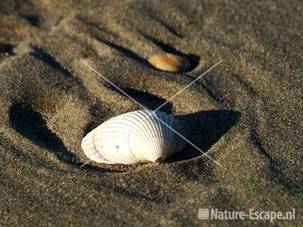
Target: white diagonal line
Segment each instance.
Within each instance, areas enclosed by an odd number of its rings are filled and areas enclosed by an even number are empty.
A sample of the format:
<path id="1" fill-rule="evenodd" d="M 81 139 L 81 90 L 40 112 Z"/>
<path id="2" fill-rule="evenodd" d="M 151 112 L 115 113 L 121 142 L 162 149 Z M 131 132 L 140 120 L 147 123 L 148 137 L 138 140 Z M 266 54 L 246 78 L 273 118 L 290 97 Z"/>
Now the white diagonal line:
<path id="1" fill-rule="evenodd" d="M 143 108 L 147 110 L 151 110 L 149 109 L 142 104 L 140 103 L 129 95 L 122 89 L 116 85 L 100 73 L 91 66 L 88 63 L 81 59 L 80 62 L 86 65 L 87 66 L 94 72 L 99 76 L 101 77 L 114 87 L 122 93 L 131 100 L 135 103 L 142 107 Z"/>
<path id="2" fill-rule="evenodd" d="M 204 152 L 198 147 L 194 144 L 181 134 L 177 131 L 162 120 L 155 115 L 157 120 L 161 121 L 160 122 L 171 130 L 181 138 L 184 140 L 196 149 L 201 153 L 202 153 L 202 157 L 203 155 L 207 157 L 211 160 L 216 164 L 221 167 L 223 166 L 206 153 Z"/>
<path id="3" fill-rule="evenodd" d="M 177 96 L 185 90 L 194 83 L 209 72 L 222 62 L 224 60 L 221 60 L 219 61 L 203 73 L 187 85 L 182 89 L 179 91 L 169 99 L 165 102 L 160 105 L 160 106 L 153 110 L 153 112 L 155 112 L 162 108 L 165 105 L 171 101 Z"/>
<path id="4" fill-rule="evenodd" d="M 87 66 L 94 72 L 99 76 L 101 77 L 114 87 L 131 100 L 135 103 L 142 107 L 144 109 L 150 111 L 150 109 L 149 109 L 129 95 L 122 89 L 116 85 L 104 76 L 91 66 L 85 61 L 81 59 L 80 62 L 86 65 Z M 154 115 L 160 122 L 171 130 L 181 138 L 184 140 L 196 149 L 201 153 L 202 153 L 202 156 L 206 156 L 216 164 L 221 167 L 222 167 L 220 163 L 215 160 L 210 156 L 206 153 L 204 152 L 198 147 L 181 134 L 166 123 L 155 115 Z M 204 75 L 221 62 L 222 61 L 220 61 L 203 74 L 198 77 L 200 77 Z M 155 111 L 155 110 L 151 112 L 154 113 Z M 196 78 L 195 81 L 197 80 Z M 186 89 L 188 86 L 185 88 Z"/>

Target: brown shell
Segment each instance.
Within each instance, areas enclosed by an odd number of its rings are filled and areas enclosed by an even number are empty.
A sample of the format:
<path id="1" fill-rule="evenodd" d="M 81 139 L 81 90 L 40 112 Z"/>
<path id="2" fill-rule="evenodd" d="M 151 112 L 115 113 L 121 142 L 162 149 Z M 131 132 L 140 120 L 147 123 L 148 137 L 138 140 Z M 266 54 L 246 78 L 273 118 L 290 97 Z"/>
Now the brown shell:
<path id="1" fill-rule="evenodd" d="M 151 65 L 160 70 L 172 72 L 178 72 L 185 71 L 189 70 L 191 65 L 189 60 L 183 57 L 178 56 L 171 54 L 164 54 L 162 55 L 154 55 L 149 58 L 148 61 Z"/>

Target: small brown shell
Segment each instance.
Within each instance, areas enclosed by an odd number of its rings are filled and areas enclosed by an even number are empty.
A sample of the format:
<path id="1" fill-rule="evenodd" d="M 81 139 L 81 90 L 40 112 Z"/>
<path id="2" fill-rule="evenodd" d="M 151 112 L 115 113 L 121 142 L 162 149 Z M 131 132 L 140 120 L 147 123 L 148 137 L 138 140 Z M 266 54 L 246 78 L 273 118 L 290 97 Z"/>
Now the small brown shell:
<path id="1" fill-rule="evenodd" d="M 191 64 L 189 60 L 183 57 L 178 56 L 171 54 L 167 53 L 169 54 L 158 55 L 154 55 L 149 58 L 148 61 L 151 65 L 160 70 L 172 72 L 177 72 L 186 71 L 190 69 Z"/>

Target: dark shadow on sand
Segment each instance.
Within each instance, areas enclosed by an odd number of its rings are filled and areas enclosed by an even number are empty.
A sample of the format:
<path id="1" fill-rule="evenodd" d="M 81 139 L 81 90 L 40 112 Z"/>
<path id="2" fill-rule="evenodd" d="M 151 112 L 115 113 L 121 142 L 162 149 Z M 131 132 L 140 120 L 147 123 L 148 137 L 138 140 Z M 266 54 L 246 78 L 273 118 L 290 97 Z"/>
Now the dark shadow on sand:
<path id="1" fill-rule="evenodd" d="M 122 46 L 105 40 L 98 37 L 97 39 L 98 41 L 103 43 L 107 45 L 113 49 L 117 51 L 122 55 L 129 59 L 137 62 L 143 65 L 147 66 L 149 65 L 147 61 L 142 57 L 141 57 L 133 51 L 132 50 Z"/>
<path id="2" fill-rule="evenodd" d="M 35 111 L 28 106 L 21 103 L 15 103 L 11 108 L 9 114 L 10 119 L 10 123 L 13 129 L 17 132 L 37 145 L 48 150 L 50 152 L 56 155 L 59 160 L 73 167 L 81 168 L 81 170 L 85 170 L 91 172 L 103 172 L 104 170 L 101 168 L 82 163 L 76 155 L 71 152 L 67 150 L 60 138 L 47 127 L 47 123 L 43 118 L 41 114 Z M 105 170 L 110 171 L 112 170 Z"/>
<path id="3" fill-rule="evenodd" d="M 9 43 L 0 43 L 0 54 L 2 54 L 7 57 L 15 55 L 14 50 L 15 46 Z"/>
<path id="4" fill-rule="evenodd" d="M 28 21 L 31 25 L 36 27 L 40 26 L 41 22 L 40 18 L 38 17 L 40 16 L 29 14 L 19 13 L 19 16 L 23 18 Z"/>
<path id="5" fill-rule="evenodd" d="M 44 63 L 63 74 L 64 76 L 68 77 L 72 77 L 72 74 L 66 69 L 52 56 L 43 49 L 38 47 L 32 47 L 34 51 L 30 54 L 33 56 Z"/>
<path id="6" fill-rule="evenodd" d="M 206 111 L 185 115 L 180 116 L 176 116 L 177 119 L 183 122 L 185 127 L 184 136 L 197 146 L 204 152 L 206 152 L 232 127 L 239 121 L 240 113 L 236 111 L 226 110 L 209 110 L 211 111 Z M 188 145 L 184 151 L 175 155 L 171 158 L 166 161 L 171 162 L 190 159 L 202 155 L 199 151 L 188 144 Z"/>
<path id="7" fill-rule="evenodd" d="M 138 102 L 142 104 L 147 108 L 151 110 L 153 110 L 160 106 L 162 104 L 166 102 L 166 99 L 160 97 L 152 94 L 151 93 L 137 90 L 138 89 L 119 87 Z M 171 104 L 170 102 L 165 105 L 159 110 L 168 114 L 171 114 L 173 109 L 172 102 Z M 114 90 L 125 97 L 126 97 L 125 94 L 124 94 L 115 88 L 113 87 L 111 88 Z"/>

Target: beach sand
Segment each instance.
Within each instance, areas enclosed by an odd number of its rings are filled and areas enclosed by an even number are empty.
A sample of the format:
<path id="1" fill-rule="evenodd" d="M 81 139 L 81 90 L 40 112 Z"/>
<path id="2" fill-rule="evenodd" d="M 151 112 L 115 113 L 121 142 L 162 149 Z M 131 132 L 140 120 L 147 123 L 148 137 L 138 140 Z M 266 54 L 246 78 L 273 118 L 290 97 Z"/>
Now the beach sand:
<path id="1" fill-rule="evenodd" d="M 0 3 L 0 202 L 0 226 L 71 226 L 103 226 L 108 225 L 163 226 L 248 225 L 255 224 L 267 226 L 271 222 L 262 220 L 238 221 L 198 220 L 198 208 L 213 208 L 247 212 L 252 208 L 257 211 L 278 210 L 284 211 L 296 209 L 296 219 L 291 221 L 276 221 L 272 223 L 287 226 L 302 226 L 303 197 L 302 111 L 303 5 L 301 1 L 179 1 L 167 0 L 143 1 L 46 0 L 13 1 L 6 0 Z M 219 60 L 224 60 L 221 64 L 167 104 L 161 110 L 174 115 L 188 126 L 187 137 L 204 151 L 206 156 L 189 145 L 182 154 L 177 154 L 163 163 L 128 166 L 119 165 L 111 166 L 89 162 L 80 147 L 81 139 L 91 130 L 111 117 L 141 108 L 118 91 L 85 65 L 83 60 L 147 107 L 155 108 L 167 100 Z M 146 62 L 149 55 L 171 53 L 187 57 L 192 63 L 192 70 L 181 73 L 172 73 L 156 70 Z"/>

